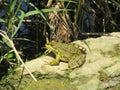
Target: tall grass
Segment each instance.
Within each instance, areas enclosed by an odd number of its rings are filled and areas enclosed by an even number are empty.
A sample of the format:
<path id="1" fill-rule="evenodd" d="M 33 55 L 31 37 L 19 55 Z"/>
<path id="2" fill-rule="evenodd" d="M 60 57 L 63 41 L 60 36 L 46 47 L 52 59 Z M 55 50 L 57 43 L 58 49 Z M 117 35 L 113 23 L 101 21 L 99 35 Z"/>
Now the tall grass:
<path id="1" fill-rule="evenodd" d="M 18 65 L 20 64 L 20 62 L 25 66 L 23 61 L 18 53 L 16 48 L 15 45 L 14 40 L 15 40 L 19 30 L 22 25 L 22 24 L 26 19 L 27 18 L 31 16 L 37 15 L 41 15 L 40 16 L 49 27 L 51 27 L 47 19 L 46 18 L 45 13 L 55 11 L 63 11 L 67 9 L 62 9 L 48 8 L 40 9 L 34 5 L 34 4 L 29 1 L 23 0 L 7 0 L 9 1 L 4 0 L 0 2 L 1 3 L 3 7 L 2 6 L 1 12 L 3 9 L 4 13 L 4 16 L 0 16 L 0 25 L 1 23 L 4 27 L 4 28 L 2 27 L 0 31 L 0 64 L 4 59 L 6 60 L 10 63 L 8 64 L 13 64 L 14 66 L 13 62 L 9 61 L 10 59 L 14 60 L 15 64 Z M 32 8 L 32 9 L 27 11 L 27 12 L 22 9 L 22 5 L 23 3 L 27 3 L 28 6 Z M 36 80 L 33 75 L 29 72 L 29 70 L 25 67 L 28 71 L 31 76 L 32 76 L 35 81 L 36 81 Z M 29 40 L 23 37 L 23 38 L 21 37 L 22 40 L 26 40 L 29 41 Z"/>

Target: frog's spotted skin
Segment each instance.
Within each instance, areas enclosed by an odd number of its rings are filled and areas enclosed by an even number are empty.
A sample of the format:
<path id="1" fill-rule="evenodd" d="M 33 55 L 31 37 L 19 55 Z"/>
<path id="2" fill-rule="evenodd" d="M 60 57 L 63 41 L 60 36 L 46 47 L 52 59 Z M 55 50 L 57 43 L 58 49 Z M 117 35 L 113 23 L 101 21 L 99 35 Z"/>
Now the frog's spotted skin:
<path id="1" fill-rule="evenodd" d="M 70 68 L 74 68 L 79 67 L 83 64 L 84 64 L 86 56 L 86 49 L 81 46 L 74 43 L 75 44 L 71 43 L 67 43 L 69 44 L 57 42 L 56 41 L 52 41 L 48 43 L 45 45 L 45 46 L 47 50 L 47 52 L 52 52 L 56 55 L 56 59 L 49 63 L 51 65 L 58 65 L 60 61 L 68 62 L 68 67 Z"/>

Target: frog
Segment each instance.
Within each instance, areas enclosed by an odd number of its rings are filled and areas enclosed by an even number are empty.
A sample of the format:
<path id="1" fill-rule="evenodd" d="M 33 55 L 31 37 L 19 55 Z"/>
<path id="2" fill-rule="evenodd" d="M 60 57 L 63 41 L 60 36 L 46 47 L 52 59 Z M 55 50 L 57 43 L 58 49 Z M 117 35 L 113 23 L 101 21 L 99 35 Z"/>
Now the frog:
<path id="1" fill-rule="evenodd" d="M 50 53 L 50 52 L 54 53 L 55 57 L 55 59 L 50 62 L 49 61 L 49 65 L 53 66 L 55 65 L 59 65 L 60 61 L 67 62 L 68 64 L 68 68 L 69 68 L 73 69 L 81 66 L 85 63 L 86 59 L 86 49 L 82 46 L 75 43 L 63 43 L 55 41 L 50 41 L 52 42 L 49 42 L 45 44 L 46 52 L 46 53 Z"/>

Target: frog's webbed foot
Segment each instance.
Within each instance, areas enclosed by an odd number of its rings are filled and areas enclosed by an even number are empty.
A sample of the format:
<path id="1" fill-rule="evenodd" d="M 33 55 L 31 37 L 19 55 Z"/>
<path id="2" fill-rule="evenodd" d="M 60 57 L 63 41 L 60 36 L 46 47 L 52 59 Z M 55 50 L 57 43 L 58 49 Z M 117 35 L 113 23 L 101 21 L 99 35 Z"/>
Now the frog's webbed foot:
<path id="1" fill-rule="evenodd" d="M 52 65 L 50 66 L 58 65 L 59 64 L 59 60 L 58 62 L 55 58 L 55 60 L 53 60 L 50 62 L 45 62 L 44 66 L 45 65 Z"/>
<path id="2" fill-rule="evenodd" d="M 52 61 L 48 64 L 52 66 L 57 65 L 59 64 L 59 60 L 56 60 L 56 59 Z"/>

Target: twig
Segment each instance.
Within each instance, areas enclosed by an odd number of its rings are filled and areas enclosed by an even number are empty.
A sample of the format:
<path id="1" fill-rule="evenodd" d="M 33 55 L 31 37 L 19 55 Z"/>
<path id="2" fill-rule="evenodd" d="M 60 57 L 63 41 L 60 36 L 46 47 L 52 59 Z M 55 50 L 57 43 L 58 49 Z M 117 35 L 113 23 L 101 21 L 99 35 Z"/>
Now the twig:
<path id="1" fill-rule="evenodd" d="M 5 32 L 1 30 L 0 31 L 0 35 L 7 40 L 10 44 L 10 45 L 13 50 L 15 54 L 17 59 L 21 62 L 30 75 L 34 80 L 34 81 L 38 81 L 37 80 L 27 67 L 26 68 L 25 64 L 19 55 L 16 49 L 12 40 L 10 39 L 9 38 Z"/>
<path id="2" fill-rule="evenodd" d="M 50 7 L 52 4 L 53 0 L 48 0 L 47 5 L 47 7 Z"/>

